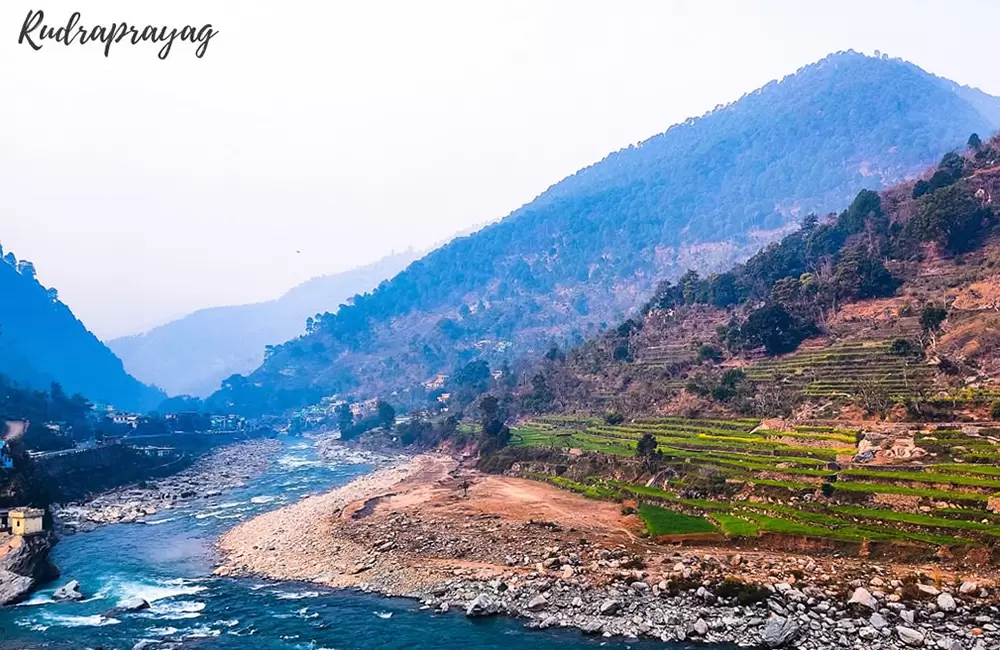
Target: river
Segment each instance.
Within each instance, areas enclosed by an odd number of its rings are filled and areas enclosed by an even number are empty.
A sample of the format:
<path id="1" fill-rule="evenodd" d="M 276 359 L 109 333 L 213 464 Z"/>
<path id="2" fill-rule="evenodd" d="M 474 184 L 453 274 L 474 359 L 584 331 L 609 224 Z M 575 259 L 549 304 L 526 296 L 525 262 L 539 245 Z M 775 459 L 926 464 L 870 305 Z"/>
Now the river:
<path id="1" fill-rule="evenodd" d="M 110 650 L 190 648 L 283 650 L 416 649 L 446 649 L 563 650 L 593 648 L 665 648 L 665 644 L 584 637 L 576 630 L 529 631 L 520 622 L 504 618 L 468 619 L 460 612 L 440 614 L 420 610 L 420 603 L 405 599 L 387 599 L 355 592 L 334 591 L 311 585 L 213 577 L 214 542 L 220 533 L 245 518 L 347 481 L 371 468 L 354 465 L 330 465 L 318 460 L 312 447 L 300 439 L 287 439 L 271 469 L 244 488 L 201 501 L 198 506 L 164 512 L 144 524 L 117 524 L 64 538 L 55 547 L 52 555 L 63 576 L 22 604 L 0 611 L 0 647 L 88 648 Z M 79 602 L 52 602 L 51 591 L 71 579 L 78 580 L 86 599 Z M 107 617 L 106 613 L 120 602 L 136 595 L 152 603 L 149 610 Z M 672 645 L 672 650 L 696 646 Z"/>

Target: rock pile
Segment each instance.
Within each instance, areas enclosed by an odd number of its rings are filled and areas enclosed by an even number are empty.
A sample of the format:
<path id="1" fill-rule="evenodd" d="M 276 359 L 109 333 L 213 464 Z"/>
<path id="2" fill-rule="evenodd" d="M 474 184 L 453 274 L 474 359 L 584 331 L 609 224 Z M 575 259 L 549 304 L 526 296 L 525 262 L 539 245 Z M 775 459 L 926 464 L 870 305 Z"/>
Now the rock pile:
<path id="1" fill-rule="evenodd" d="M 204 498 L 218 495 L 225 491 L 245 486 L 250 479 L 264 472 L 270 465 L 282 445 L 278 440 L 260 439 L 233 444 L 216 450 L 180 473 L 163 479 L 107 492 L 86 503 L 51 507 L 61 535 L 90 531 L 103 524 L 114 523 L 136 523 L 156 514 Z"/>
<path id="2" fill-rule="evenodd" d="M 747 584 L 718 579 L 718 568 L 725 564 L 710 557 L 680 559 L 665 575 L 656 576 L 648 569 L 621 571 L 606 585 L 584 574 L 567 580 L 548 572 L 513 574 L 486 582 L 457 577 L 418 595 L 425 608 L 443 611 L 460 608 L 470 616 L 502 614 L 528 619 L 529 628 L 575 627 L 588 634 L 660 639 L 665 642 L 690 640 L 772 648 L 793 647 L 805 650 L 829 650 L 833 648 L 863 648 L 867 650 L 931 647 L 943 650 L 989 650 L 1000 646 L 1000 615 L 989 591 L 971 583 L 944 587 L 934 598 L 932 585 L 874 578 L 867 587 L 859 585 L 845 598 L 832 575 L 827 584 L 799 581 L 766 583 L 758 589 Z M 906 602 L 903 597 L 914 590 L 925 598 Z M 367 590 L 379 591 L 369 584 Z"/>

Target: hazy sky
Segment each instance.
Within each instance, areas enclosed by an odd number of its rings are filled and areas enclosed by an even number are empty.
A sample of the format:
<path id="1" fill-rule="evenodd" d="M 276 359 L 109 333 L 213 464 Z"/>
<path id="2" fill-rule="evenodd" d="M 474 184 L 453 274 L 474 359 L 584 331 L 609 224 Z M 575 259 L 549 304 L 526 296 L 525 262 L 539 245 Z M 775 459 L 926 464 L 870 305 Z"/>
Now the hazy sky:
<path id="1" fill-rule="evenodd" d="M 135 332 L 200 307 L 269 299 L 309 277 L 354 267 L 408 246 L 425 247 L 476 224 L 504 216 L 574 170 L 836 51 L 851 48 L 903 57 L 935 73 L 1000 95 L 994 26 L 1000 23 L 998 2 L 625 2 L 490 2 L 174 0 L 3 0 L 0 9 L 0 243 L 37 265 L 42 283 L 59 288 L 61 298 L 102 338 Z M 47 24 L 64 24 L 75 9 L 82 12 L 81 24 L 200 25 L 209 22 L 220 31 L 199 60 L 191 43 L 176 43 L 166 61 L 157 60 L 158 45 L 116 43 L 106 59 L 101 45 L 46 44 L 38 52 L 16 42 L 28 9 L 44 9 Z"/>

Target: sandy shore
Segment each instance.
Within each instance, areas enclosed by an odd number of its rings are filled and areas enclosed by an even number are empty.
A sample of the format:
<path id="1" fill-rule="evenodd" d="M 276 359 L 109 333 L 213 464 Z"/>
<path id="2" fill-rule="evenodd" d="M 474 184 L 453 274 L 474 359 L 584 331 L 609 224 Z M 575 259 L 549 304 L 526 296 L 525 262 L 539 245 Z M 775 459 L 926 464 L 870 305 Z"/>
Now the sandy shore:
<path id="1" fill-rule="evenodd" d="M 863 558 L 821 557 L 722 547 L 659 544 L 639 537 L 642 523 L 615 503 L 590 500 L 544 483 L 504 476 L 483 475 L 444 455 L 421 455 L 359 478 L 346 485 L 244 522 L 224 535 L 218 544 L 224 558 L 216 573 L 301 581 L 420 599 L 425 607 L 445 611 L 458 607 L 471 616 L 500 613 L 525 618 L 531 627 L 576 627 L 588 633 L 678 641 L 684 639 L 819 650 L 835 647 L 900 648 L 927 644 L 947 650 L 983 650 L 1000 646 L 995 583 L 989 576 L 943 575 L 932 567 L 893 566 L 871 563 Z"/>

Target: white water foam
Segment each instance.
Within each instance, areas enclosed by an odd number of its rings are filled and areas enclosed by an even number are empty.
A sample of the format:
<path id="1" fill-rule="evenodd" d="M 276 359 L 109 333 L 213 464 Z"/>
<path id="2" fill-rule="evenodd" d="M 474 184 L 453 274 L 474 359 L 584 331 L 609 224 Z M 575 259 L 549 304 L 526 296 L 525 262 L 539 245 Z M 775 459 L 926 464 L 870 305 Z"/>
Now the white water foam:
<path id="1" fill-rule="evenodd" d="M 205 603 L 198 601 L 185 601 L 171 601 L 154 605 L 148 610 L 142 614 L 151 616 L 157 619 L 174 620 L 179 620 L 197 618 L 201 616 L 201 613 L 206 607 Z"/>
<path id="2" fill-rule="evenodd" d="M 319 466 L 320 462 L 316 460 L 312 460 L 299 456 L 289 454 L 279 458 L 277 462 L 280 466 L 292 469 L 300 469 L 310 467 Z"/>
<path id="3" fill-rule="evenodd" d="M 43 618 L 49 621 L 54 625 L 65 627 L 93 627 L 120 624 L 120 620 L 98 614 L 86 616 L 63 615 L 48 613 L 42 613 Z"/>
<path id="4" fill-rule="evenodd" d="M 150 519 L 144 520 L 144 523 L 148 525 L 157 525 L 173 521 L 180 517 L 167 517 L 160 519 Z"/>
<path id="5" fill-rule="evenodd" d="M 220 635 L 222 631 L 213 629 L 207 626 L 202 626 L 191 630 L 191 631 L 184 634 L 184 638 L 207 638 L 216 637 Z"/>
<path id="6" fill-rule="evenodd" d="M 283 600 L 295 600 L 307 598 L 314 598 L 320 596 L 320 592 L 316 591 L 304 591 L 300 592 L 275 592 L 276 598 Z"/>
<path id="7" fill-rule="evenodd" d="M 150 603 L 169 598 L 193 595 L 205 591 L 207 587 L 181 579 L 159 581 L 155 583 L 129 582 L 124 582 L 114 588 L 114 593 L 119 596 L 119 604 L 123 603 L 131 598 L 141 598 Z"/>

